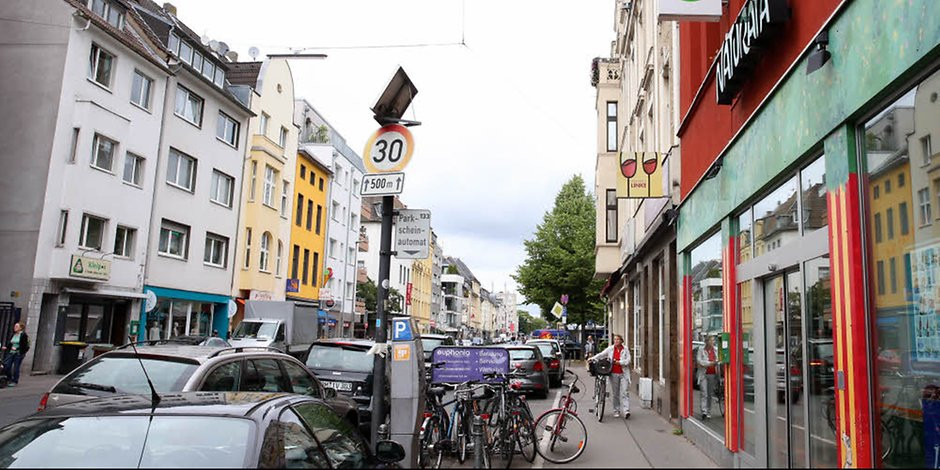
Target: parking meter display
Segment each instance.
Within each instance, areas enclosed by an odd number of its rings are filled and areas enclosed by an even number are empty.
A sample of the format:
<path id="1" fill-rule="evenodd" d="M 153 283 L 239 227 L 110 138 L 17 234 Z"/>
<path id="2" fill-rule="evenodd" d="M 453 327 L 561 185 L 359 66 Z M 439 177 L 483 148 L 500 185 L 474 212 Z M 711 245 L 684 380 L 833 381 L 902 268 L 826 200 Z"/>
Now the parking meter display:
<path id="1" fill-rule="evenodd" d="M 434 349 L 432 357 L 432 364 L 443 363 L 443 365 L 432 370 L 432 383 L 460 383 L 468 381 L 484 381 L 484 374 L 496 372 L 504 374 L 509 373 L 509 354 L 507 349 L 499 348 L 460 347 L 441 346 Z"/>

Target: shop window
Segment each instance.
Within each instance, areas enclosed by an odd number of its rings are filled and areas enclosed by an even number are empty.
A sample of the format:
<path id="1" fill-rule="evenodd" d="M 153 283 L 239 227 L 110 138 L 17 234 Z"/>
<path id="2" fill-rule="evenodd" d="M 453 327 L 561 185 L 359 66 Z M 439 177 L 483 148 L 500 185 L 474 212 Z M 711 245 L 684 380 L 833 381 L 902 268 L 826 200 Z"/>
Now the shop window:
<path id="1" fill-rule="evenodd" d="M 798 219 L 796 216 L 798 208 L 797 189 L 797 178 L 792 178 L 779 186 L 753 206 L 755 255 L 759 256 L 776 249 L 779 242 L 794 240 L 799 233 Z"/>
<path id="2" fill-rule="evenodd" d="M 802 210 L 802 228 L 804 234 L 828 226 L 828 209 L 826 196 L 827 192 L 825 174 L 825 157 L 820 157 L 800 171 L 800 186 L 801 194 L 800 203 Z"/>
<path id="3" fill-rule="evenodd" d="M 936 458 L 935 427 L 940 419 L 940 395 L 937 388 L 940 371 L 940 227 L 933 223 L 933 194 L 940 194 L 940 181 L 928 172 L 932 154 L 930 135 L 938 128 L 936 95 L 940 79 L 940 72 L 935 72 L 863 124 L 861 155 L 868 175 L 860 181 L 871 186 L 895 180 L 896 186 L 891 196 L 869 201 L 866 229 L 868 238 L 877 240 L 877 222 L 872 215 L 886 212 L 892 206 L 897 207 L 900 230 L 891 243 L 873 243 L 869 252 L 869 265 L 875 267 L 866 274 L 875 286 L 868 303 L 873 327 L 873 367 L 877 389 L 874 406 L 876 456 L 885 456 L 875 464 L 891 468 L 933 467 Z M 914 220 L 909 222 L 909 205 L 913 211 Z"/>
<path id="4" fill-rule="evenodd" d="M 710 361 L 717 361 L 717 345 L 714 349 L 705 346 L 710 342 L 715 346 L 721 333 L 725 331 L 723 310 L 722 245 L 721 233 L 716 233 L 691 251 L 692 333 L 694 380 L 699 389 L 693 395 L 693 416 L 720 436 L 725 436 L 725 427 L 717 395 L 717 387 L 724 371 L 721 365 L 701 365 Z"/>
<path id="5" fill-rule="evenodd" d="M 116 305 L 124 304 L 98 303 L 93 303 L 80 300 L 73 300 L 67 308 L 63 341 L 81 341 L 89 343 L 107 343 L 111 342 L 112 312 Z M 115 338 L 114 341 L 123 341 L 125 338 Z"/>
<path id="6" fill-rule="evenodd" d="M 738 217 L 738 263 L 742 263 L 753 258 L 753 248 L 752 237 L 753 233 L 752 228 L 751 212 L 749 208 L 746 212 Z"/>

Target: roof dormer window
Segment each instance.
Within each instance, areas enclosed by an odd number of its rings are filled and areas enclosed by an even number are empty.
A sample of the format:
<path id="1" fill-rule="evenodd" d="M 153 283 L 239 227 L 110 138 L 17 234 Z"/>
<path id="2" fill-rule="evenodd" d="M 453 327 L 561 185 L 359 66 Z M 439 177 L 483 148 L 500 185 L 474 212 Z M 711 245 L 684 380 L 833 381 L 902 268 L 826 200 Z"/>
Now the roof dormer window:
<path id="1" fill-rule="evenodd" d="M 96 14 L 105 20 L 114 27 L 119 29 L 123 27 L 124 15 L 124 8 L 119 5 L 117 5 L 108 0 L 88 0 L 88 7 Z"/>

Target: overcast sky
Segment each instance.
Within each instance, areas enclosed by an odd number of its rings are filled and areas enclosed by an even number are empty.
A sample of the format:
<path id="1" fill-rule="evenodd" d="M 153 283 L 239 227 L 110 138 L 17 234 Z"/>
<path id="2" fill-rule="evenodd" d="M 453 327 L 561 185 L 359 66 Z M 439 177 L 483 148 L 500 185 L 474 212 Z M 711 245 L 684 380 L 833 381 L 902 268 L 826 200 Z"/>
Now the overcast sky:
<path id="1" fill-rule="evenodd" d="M 614 0 L 551 1 L 491 0 L 365 1 L 335 0 L 170 0 L 178 9 L 178 16 L 196 32 L 227 43 L 244 62 L 252 45 L 264 54 L 292 52 L 291 48 L 312 47 L 304 52 L 329 54 L 326 60 L 292 60 L 296 96 L 308 99 L 360 154 L 367 138 L 378 127 L 369 110 L 398 66 L 402 66 L 420 91 L 405 118 L 420 120 L 424 125 L 412 128 L 417 148 L 406 171 L 406 185 L 401 199 L 410 207 L 431 209 L 432 222 L 446 255 L 462 258 L 485 287 L 516 289 L 510 276 L 525 258 L 523 239 L 529 239 L 563 182 L 579 172 L 592 189 L 596 147 L 594 90 L 590 85 L 590 59 L 608 55 L 613 34 Z M 426 47 L 359 49 L 348 46 L 452 44 Z"/>

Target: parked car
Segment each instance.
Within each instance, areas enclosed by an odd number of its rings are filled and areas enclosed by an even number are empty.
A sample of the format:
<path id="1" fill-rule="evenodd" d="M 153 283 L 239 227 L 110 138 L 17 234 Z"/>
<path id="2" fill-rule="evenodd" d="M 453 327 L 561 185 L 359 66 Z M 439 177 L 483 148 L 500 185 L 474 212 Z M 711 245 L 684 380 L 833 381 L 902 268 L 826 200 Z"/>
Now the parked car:
<path id="1" fill-rule="evenodd" d="M 229 340 L 232 345 L 238 347 L 258 346 L 275 348 L 300 359 L 317 337 L 318 317 L 315 309 L 296 305 L 292 302 L 282 301 L 250 301 L 245 302 L 244 318 L 233 332 Z"/>
<path id="2" fill-rule="evenodd" d="M 227 348 L 232 346 L 229 342 L 219 337 L 194 335 L 183 335 L 170 338 L 169 342 L 175 342 L 179 344 L 187 344 L 199 346 L 203 346 Z"/>
<path id="3" fill-rule="evenodd" d="M 137 394 L 149 396 L 151 392 L 142 368 L 141 361 L 158 393 L 200 391 L 226 392 L 253 391 L 297 393 L 325 400 L 337 414 L 357 426 L 361 419 L 355 402 L 327 388 L 298 360 L 288 355 L 263 348 L 217 348 L 166 343 L 136 347 L 139 354 L 126 345 L 92 359 L 61 379 L 42 397 L 39 407 L 40 411 L 96 397 Z"/>
<path id="4" fill-rule="evenodd" d="M 376 344 L 370 340 L 333 338 L 314 341 L 306 355 L 305 362 L 308 369 L 316 375 L 324 386 L 335 390 L 339 394 L 350 398 L 355 401 L 362 424 L 362 430 L 370 429 L 372 409 L 374 356 L 366 353 Z M 386 381 L 386 404 L 388 403 L 389 385 Z M 385 370 L 388 377 L 389 366 Z"/>
<path id="5" fill-rule="evenodd" d="M 510 370 L 517 370 L 523 375 L 512 380 L 519 380 L 521 386 L 521 390 L 527 392 L 533 392 L 540 398 L 547 398 L 550 385 L 548 371 L 545 365 L 540 348 L 533 345 L 517 345 L 505 344 L 500 346 L 509 351 L 510 363 Z"/>
<path id="6" fill-rule="evenodd" d="M 215 467 L 265 468 L 372 468 L 400 461 L 404 456 L 404 449 L 392 441 L 381 441 L 373 454 L 361 435 L 322 400 L 303 395 L 276 393 L 216 393 L 191 392 L 179 394 L 163 394 L 154 406 L 149 395 L 109 397 L 74 403 L 32 415 L 0 429 L 0 467 L 45 467 L 121 468 L 170 467 L 200 468 Z"/>
<path id="7" fill-rule="evenodd" d="M 536 346 L 540 349 L 543 357 L 543 361 L 547 368 L 550 381 L 550 386 L 555 387 L 561 385 L 565 370 L 567 369 L 567 361 L 563 354 L 561 345 L 558 340 L 550 339 L 541 339 L 537 340 L 531 340 L 526 343 L 527 345 Z"/>
<path id="8" fill-rule="evenodd" d="M 421 339 L 424 358 L 424 361 L 426 365 L 431 361 L 433 350 L 440 346 L 455 346 L 455 341 L 451 336 L 439 334 L 421 334 Z"/>
<path id="9" fill-rule="evenodd" d="M 827 389 L 834 386 L 834 378 L 833 343 L 832 339 L 820 339 L 814 338 L 808 340 L 809 366 L 808 374 L 810 381 L 811 393 L 816 394 L 824 394 Z"/>

